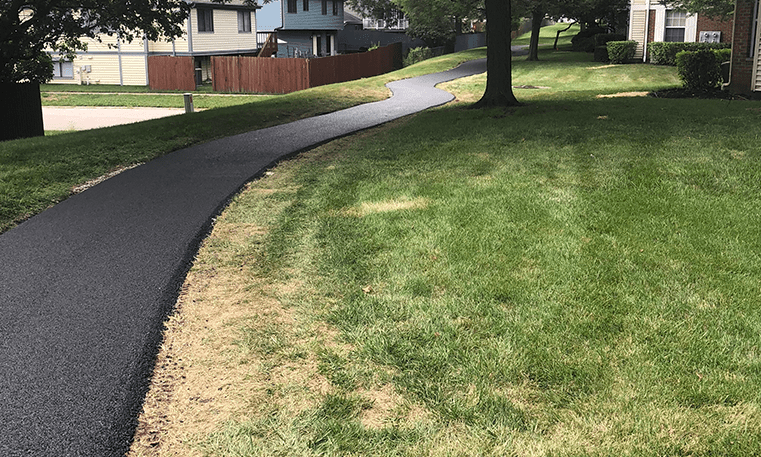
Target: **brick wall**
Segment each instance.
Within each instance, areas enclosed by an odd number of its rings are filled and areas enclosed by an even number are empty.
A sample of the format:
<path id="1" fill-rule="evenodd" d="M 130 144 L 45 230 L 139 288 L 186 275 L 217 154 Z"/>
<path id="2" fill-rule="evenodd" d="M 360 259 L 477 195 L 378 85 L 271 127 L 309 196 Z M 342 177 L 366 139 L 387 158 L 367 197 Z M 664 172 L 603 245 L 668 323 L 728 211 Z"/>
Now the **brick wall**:
<path id="1" fill-rule="evenodd" d="M 648 35 L 647 40 L 648 44 L 654 42 L 655 31 L 656 11 L 652 9 L 649 12 Z"/>
<path id="2" fill-rule="evenodd" d="M 721 20 L 710 18 L 704 15 L 698 15 L 697 27 L 695 41 L 699 41 L 699 33 L 702 31 L 717 31 L 721 32 L 721 43 L 731 43 L 732 39 L 732 26 L 733 24 L 731 20 Z"/>
<path id="3" fill-rule="evenodd" d="M 735 92 L 746 93 L 751 93 L 750 87 L 753 68 L 753 59 L 750 58 L 751 46 L 751 31 L 753 20 L 754 0 L 737 0 L 736 3 L 734 23 L 734 31 L 732 45 L 732 59 L 731 82 L 730 89 Z"/>

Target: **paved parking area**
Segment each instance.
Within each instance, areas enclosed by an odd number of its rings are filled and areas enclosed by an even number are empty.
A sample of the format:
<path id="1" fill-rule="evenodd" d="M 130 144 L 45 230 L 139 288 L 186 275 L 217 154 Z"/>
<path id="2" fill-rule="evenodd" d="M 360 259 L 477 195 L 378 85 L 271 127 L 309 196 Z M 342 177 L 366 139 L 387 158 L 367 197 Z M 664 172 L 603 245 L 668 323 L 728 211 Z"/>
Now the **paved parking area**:
<path id="1" fill-rule="evenodd" d="M 176 115 L 184 113 L 184 109 L 170 108 L 127 108 L 105 107 L 65 107 L 43 106 L 43 120 L 45 130 L 86 130 L 130 123 Z"/>

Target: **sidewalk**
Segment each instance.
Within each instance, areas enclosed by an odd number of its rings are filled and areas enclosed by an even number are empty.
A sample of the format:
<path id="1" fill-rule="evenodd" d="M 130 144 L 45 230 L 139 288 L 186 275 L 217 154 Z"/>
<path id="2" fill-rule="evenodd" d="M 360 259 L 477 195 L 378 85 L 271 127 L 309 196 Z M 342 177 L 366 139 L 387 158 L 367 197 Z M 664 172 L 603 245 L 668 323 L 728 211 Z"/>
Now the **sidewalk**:
<path id="1" fill-rule="evenodd" d="M 184 113 L 184 109 L 168 108 L 127 108 L 105 107 L 65 107 L 43 106 L 43 123 L 45 130 L 86 130 L 130 123 L 176 115 Z"/>
<path id="2" fill-rule="evenodd" d="M 161 338 L 163 321 L 171 311 L 200 242 L 211 228 L 214 218 L 243 185 L 283 158 L 328 141 L 451 101 L 453 95 L 433 87 L 437 83 L 485 72 L 485 60 L 468 62 L 453 70 L 387 84 L 395 96 L 387 100 L 205 143 L 177 151 L 122 173 L 72 197 L 0 235 L 0 418 L 0 456 L 42 455 L 122 456 L 128 450 Z"/>

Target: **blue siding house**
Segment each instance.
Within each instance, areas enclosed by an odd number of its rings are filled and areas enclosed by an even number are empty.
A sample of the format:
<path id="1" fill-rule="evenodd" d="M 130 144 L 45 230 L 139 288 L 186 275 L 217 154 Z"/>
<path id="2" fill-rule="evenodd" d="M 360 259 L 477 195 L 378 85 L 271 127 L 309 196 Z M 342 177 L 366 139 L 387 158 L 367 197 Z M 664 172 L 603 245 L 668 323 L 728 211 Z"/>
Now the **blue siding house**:
<path id="1" fill-rule="evenodd" d="M 270 9 L 279 8 L 279 26 L 273 27 L 278 39 L 278 50 L 277 57 L 316 57 L 333 55 L 337 53 L 337 33 L 344 28 L 344 9 L 343 0 L 281 0 L 268 4 L 263 8 Z"/>

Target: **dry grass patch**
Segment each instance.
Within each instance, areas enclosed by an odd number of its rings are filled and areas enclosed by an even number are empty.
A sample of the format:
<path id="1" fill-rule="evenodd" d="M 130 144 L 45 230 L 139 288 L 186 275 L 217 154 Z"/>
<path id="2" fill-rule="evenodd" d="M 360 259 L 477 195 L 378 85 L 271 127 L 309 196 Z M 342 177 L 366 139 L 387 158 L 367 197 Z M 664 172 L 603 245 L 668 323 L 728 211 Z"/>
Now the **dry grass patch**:
<path id="1" fill-rule="evenodd" d="M 632 92 L 623 92 L 612 94 L 600 94 L 595 97 L 597 98 L 614 98 L 637 97 L 646 97 L 649 92 L 645 91 L 634 91 Z"/>

